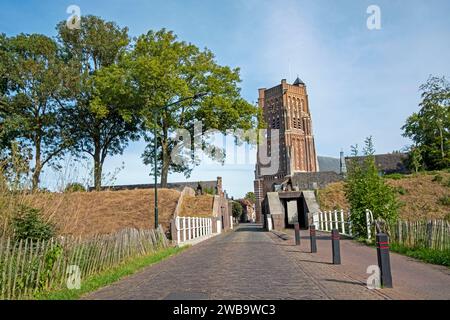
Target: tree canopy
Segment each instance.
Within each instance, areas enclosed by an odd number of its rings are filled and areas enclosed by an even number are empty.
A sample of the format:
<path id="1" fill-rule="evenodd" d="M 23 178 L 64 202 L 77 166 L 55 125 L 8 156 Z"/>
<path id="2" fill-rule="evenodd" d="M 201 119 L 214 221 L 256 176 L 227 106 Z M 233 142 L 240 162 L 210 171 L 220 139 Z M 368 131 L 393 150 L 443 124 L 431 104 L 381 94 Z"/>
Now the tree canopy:
<path id="1" fill-rule="evenodd" d="M 142 111 L 144 121 L 143 129 L 147 131 L 146 138 L 148 145 L 143 155 L 144 163 L 153 165 L 154 149 L 154 137 L 149 133 L 156 125 L 158 133 L 157 138 L 158 145 L 157 156 L 162 165 L 160 169 L 162 186 L 166 185 L 168 172 L 182 172 L 188 177 L 194 166 L 199 162 L 198 149 L 208 150 L 211 157 L 217 160 L 223 159 L 224 152 L 211 144 L 206 133 L 211 130 L 224 133 L 228 130 L 254 128 L 256 123 L 257 108 L 247 102 L 241 97 L 238 85 L 240 81 L 239 69 L 232 69 L 227 66 L 221 66 L 215 61 L 213 53 L 207 49 L 201 50 L 194 45 L 178 40 L 173 32 L 163 29 L 157 32 L 151 31 L 139 37 L 130 56 L 129 65 L 136 88 L 136 96 Z M 182 129 L 197 142 L 183 140 L 182 142 L 174 136 L 177 129 Z M 200 93 L 208 94 L 198 99 L 188 99 L 173 107 L 163 108 L 165 106 L 187 97 L 192 97 Z M 179 156 L 182 161 L 173 161 L 173 155 Z M 197 121 L 201 121 L 201 128 L 196 130 Z M 156 124 L 154 120 L 154 112 L 157 112 Z M 196 148 L 197 153 L 191 152 Z"/>
<path id="2" fill-rule="evenodd" d="M 450 84 L 443 76 L 442 78 L 431 76 L 425 84 L 420 87 L 422 99 L 419 112 L 414 113 L 407 119 L 406 123 L 402 128 L 404 131 L 403 135 L 413 140 L 414 144 L 413 148 L 415 153 L 414 167 L 418 168 L 417 159 L 422 160 L 427 170 L 433 170 L 447 168 L 450 166 Z M 420 156 L 416 153 L 420 152 Z"/>

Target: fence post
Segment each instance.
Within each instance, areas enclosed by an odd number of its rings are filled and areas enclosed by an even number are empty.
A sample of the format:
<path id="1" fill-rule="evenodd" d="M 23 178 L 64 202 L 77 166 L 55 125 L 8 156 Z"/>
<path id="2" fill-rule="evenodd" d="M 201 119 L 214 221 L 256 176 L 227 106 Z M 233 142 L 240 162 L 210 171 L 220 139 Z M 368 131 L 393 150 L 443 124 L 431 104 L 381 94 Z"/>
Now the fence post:
<path id="1" fill-rule="evenodd" d="M 334 210 L 335 227 L 335 229 L 339 229 L 338 223 L 338 219 L 337 210 Z"/>
<path id="2" fill-rule="evenodd" d="M 311 249 L 311 253 L 315 253 L 317 252 L 316 235 L 316 229 L 314 225 L 311 225 L 310 228 L 310 237 Z"/>
<path id="3" fill-rule="evenodd" d="M 295 229 L 295 242 L 297 246 L 300 245 L 300 229 L 299 224 L 297 221 L 294 225 Z"/>
<path id="4" fill-rule="evenodd" d="M 183 241 L 185 242 L 187 240 L 186 235 L 186 217 L 183 217 Z"/>
<path id="5" fill-rule="evenodd" d="M 389 240 L 387 235 L 383 233 L 376 234 L 377 248 L 377 252 L 378 264 L 380 269 L 381 275 L 380 279 L 381 281 L 381 285 L 387 288 L 391 288 L 393 287 L 392 283 L 392 279 L 390 263 L 389 248 Z"/>
<path id="6" fill-rule="evenodd" d="M 180 244 L 180 235 L 181 237 L 180 228 L 180 220 L 178 219 L 180 219 L 177 215 L 176 220 L 176 221 L 175 225 L 176 223 L 177 237 L 177 244 Z"/>
<path id="7" fill-rule="evenodd" d="M 433 225 L 433 221 L 429 221 L 427 224 L 427 244 L 428 248 L 432 248 L 432 239 Z"/>
<path id="8" fill-rule="evenodd" d="M 319 212 L 319 226 L 317 226 L 321 229 L 319 230 L 323 230 L 323 213 L 321 212 Z"/>
<path id="9" fill-rule="evenodd" d="M 188 217 L 188 240 L 191 240 L 192 238 L 191 223 L 191 217 Z"/>
<path id="10" fill-rule="evenodd" d="M 341 224 L 342 234 L 346 234 L 345 226 L 344 211 L 343 209 L 340 210 Z"/>
<path id="11" fill-rule="evenodd" d="M 337 229 L 333 229 L 331 238 L 332 240 L 332 252 L 333 264 L 339 265 L 340 263 L 341 265 L 340 248 L 340 237 L 339 232 Z"/>
<path id="12" fill-rule="evenodd" d="M 328 231 L 328 215 L 326 211 L 324 213 L 324 217 L 325 231 Z"/>
<path id="13" fill-rule="evenodd" d="M 331 211 L 329 211 L 329 230 L 331 231 L 333 228 L 333 212 Z"/>

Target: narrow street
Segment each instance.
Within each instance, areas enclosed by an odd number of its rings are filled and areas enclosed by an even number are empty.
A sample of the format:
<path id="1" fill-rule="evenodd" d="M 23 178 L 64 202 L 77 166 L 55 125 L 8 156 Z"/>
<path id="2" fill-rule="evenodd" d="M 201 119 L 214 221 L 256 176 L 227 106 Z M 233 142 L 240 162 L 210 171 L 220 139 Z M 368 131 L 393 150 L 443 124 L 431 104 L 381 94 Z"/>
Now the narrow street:
<path id="1" fill-rule="evenodd" d="M 306 241 L 299 247 L 294 246 L 291 240 L 285 241 L 270 232 L 263 232 L 260 225 L 250 224 L 242 224 L 234 231 L 223 234 L 192 247 L 180 254 L 147 268 L 140 272 L 84 297 L 90 299 L 171 299 L 175 300 L 194 299 L 252 299 L 256 300 L 267 299 L 384 299 L 388 297 L 378 291 L 367 289 L 364 282 L 353 279 L 341 271 L 342 266 L 335 266 L 325 261 L 311 259 Z"/>

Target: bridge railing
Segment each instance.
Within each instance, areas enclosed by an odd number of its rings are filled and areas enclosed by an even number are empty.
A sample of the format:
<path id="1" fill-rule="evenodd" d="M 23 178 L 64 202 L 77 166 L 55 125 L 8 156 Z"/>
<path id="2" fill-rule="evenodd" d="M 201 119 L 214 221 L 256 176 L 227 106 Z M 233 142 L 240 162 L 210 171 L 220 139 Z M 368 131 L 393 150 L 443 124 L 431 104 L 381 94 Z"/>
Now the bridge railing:
<path id="1" fill-rule="evenodd" d="M 313 223 L 318 231 L 331 232 L 332 229 L 337 229 L 340 234 L 348 236 L 352 238 L 354 234 L 351 211 L 346 211 L 342 210 L 326 211 L 320 211 L 313 214 Z M 372 234 L 373 216 L 371 211 L 367 209 L 366 212 L 366 218 L 367 238 L 371 239 Z"/>
<path id="2" fill-rule="evenodd" d="M 189 244 L 193 244 L 205 240 L 213 235 L 212 218 L 192 217 L 175 217 L 176 237 L 176 241 L 178 245 Z"/>

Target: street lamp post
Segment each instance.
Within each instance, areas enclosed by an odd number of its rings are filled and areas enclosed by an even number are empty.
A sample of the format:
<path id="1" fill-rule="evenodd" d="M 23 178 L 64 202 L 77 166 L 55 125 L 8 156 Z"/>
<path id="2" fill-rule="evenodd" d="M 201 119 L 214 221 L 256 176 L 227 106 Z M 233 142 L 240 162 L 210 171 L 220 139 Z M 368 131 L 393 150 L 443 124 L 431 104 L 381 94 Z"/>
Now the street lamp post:
<path id="1" fill-rule="evenodd" d="M 162 107 L 156 107 L 153 112 L 154 118 L 154 129 L 153 133 L 154 137 L 153 136 L 154 142 L 154 187 L 155 191 L 154 206 L 154 211 L 155 229 L 159 228 L 159 217 L 158 202 L 157 169 L 157 126 L 158 114 L 161 109 L 165 109 L 171 106 L 178 105 L 178 104 L 187 100 L 195 100 L 202 97 L 208 93 L 199 93 L 191 97 L 183 98 L 173 103 L 171 103 Z"/>

